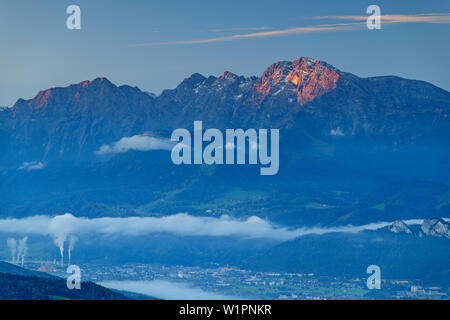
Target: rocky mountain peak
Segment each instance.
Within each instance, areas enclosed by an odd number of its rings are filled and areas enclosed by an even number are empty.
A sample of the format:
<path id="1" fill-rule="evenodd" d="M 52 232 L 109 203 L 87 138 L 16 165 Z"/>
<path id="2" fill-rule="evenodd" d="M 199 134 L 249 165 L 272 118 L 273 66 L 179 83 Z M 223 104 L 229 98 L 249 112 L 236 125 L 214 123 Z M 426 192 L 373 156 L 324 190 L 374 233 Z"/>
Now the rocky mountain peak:
<path id="1" fill-rule="evenodd" d="M 397 234 L 403 233 L 421 237 L 427 236 L 440 238 L 443 237 L 450 239 L 450 225 L 447 221 L 437 218 L 432 219 L 424 219 L 420 225 L 414 226 L 409 227 L 406 223 L 401 220 L 394 221 L 392 224 L 384 228 L 384 229 Z"/>
<path id="2" fill-rule="evenodd" d="M 111 86 L 116 86 L 106 78 L 104 77 L 98 77 L 90 81 L 88 80 L 80 82 L 79 85 L 85 89 L 92 87 Z"/>
<path id="3" fill-rule="evenodd" d="M 47 105 L 52 95 L 52 89 L 47 89 L 49 90 L 41 91 L 33 98 L 33 99 L 28 102 L 28 104 L 30 107 L 34 107 L 35 109 L 39 109 Z"/>
<path id="4" fill-rule="evenodd" d="M 425 219 L 422 224 L 421 226 L 421 230 L 424 234 L 437 237 L 445 237 L 450 239 L 450 232 L 449 223 L 442 219 Z"/>
<path id="5" fill-rule="evenodd" d="M 320 97 L 326 93 L 335 89 L 340 76 L 338 71 L 333 67 L 324 62 L 310 58 L 302 57 L 293 61 L 283 61 L 272 64 L 261 76 L 260 81 L 257 85 L 256 90 L 259 95 L 259 100 L 264 100 L 268 95 L 276 93 L 282 90 L 290 90 L 296 93 L 298 103 L 302 106 L 316 98 Z"/>
<path id="6" fill-rule="evenodd" d="M 394 233 L 402 233 L 411 234 L 412 232 L 409 228 L 403 221 L 399 220 L 395 221 L 394 221 L 391 226 L 388 226 L 388 230 Z"/>
<path id="7" fill-rule="evenodd" d="M 19 108 L 26 102 L 26 105 L 32 110 L 37 110 L 42 109 L 49 105 L 56 104 L 63 105 L 65 100 L 69 99 L 69 97 L 73 98 L 78 101 L 81 95 L 96 96 L 102 95 L 106 90 L 118 88 L 105 77 L 99 77 L 92 80 L 86 80 L 79 83 L 64 88 L 58 87 L 41 91 L 33 98 L 27 101 L 20 98 L 14 106 Z"/>
<path id="8" fill-rule="evenodd" d="M 202 74 L 198 73 L 195 73 L 190 76 L 186 78 L 182 81 L 178 87 L 191 87 L 197 84 L 202 82 L 206 79 Z"/>
<path id="9" fill-rule="evenodd" d="M 221 77 L 219 78 L 224 79 L 235 79 L 239 77 L 235 74 L 229 71 L 225 71 Z"/>

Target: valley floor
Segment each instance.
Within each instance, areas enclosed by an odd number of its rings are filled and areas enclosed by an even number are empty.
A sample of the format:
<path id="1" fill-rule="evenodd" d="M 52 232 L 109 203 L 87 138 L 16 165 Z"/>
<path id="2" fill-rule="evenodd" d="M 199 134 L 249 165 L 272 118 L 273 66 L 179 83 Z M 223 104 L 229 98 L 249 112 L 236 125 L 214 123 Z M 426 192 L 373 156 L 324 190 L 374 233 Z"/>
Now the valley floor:
<path id="1" fill-rule="evenodd" d="M 133 292 L 162 299 L 209 299 L 213 300 L 222 299 L 260 299 L 281 300 L 285 299 L 294 300 L 325 300 L 342 299 L 346 300 L 361 299 L 450 299 L 450 287 L 431 287 L 426 285 L 419 279 L 382 279 L 381 290 L 369 290 L 366 285 L 366 279 L 364 275 L 360 278 L 326 277 L 311 273 L 293 273 L 259 272 L 232 267 L 215 266 L 208 268 L 144 264 L 131 264 L 110 266 L 89 264 L 80 265 L 84 281 L 89 280 L 113 289 Z M 54 274 L 65 277 L 65 269 L 53 264 L 48 270 L 53 270 Z M 35 262 L 26 264 L 27 268 L 36 270 L 44 264 Z"/>

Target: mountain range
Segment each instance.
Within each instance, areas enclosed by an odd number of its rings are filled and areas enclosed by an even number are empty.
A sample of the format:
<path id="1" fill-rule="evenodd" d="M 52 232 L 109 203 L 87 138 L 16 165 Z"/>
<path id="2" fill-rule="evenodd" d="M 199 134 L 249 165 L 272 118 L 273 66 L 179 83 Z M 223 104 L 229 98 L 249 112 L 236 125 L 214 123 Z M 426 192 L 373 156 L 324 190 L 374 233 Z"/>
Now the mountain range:
<path id="1" fill-rule="evenodd" d="M 447 145 L 450 132 L 450 93 L 423 81 L 409 80 L 392 76 L 362 78 L 339 70 L 323 61 L 302 57 L 294 61 L 281 61 L 269 66 L 260 77 L 242 77 L 227 71 L 219 77 L 194 74 L 182 81 L 175 89 L 165 90 L 158 96 L 127 85 L 117 86 L 102 77 L 61 88 L 53 88 L 41 91 L 31 100 L 20 99 L 11 107 L 0 112 L 0 140 L 1 146 L 0 165 L 9 166 L 26 161 L 89 161 L 95 159 L 94 153 L 101 145 L 111 143 L 122 138 L 149 132 L 167 137 L 174 128 L 192 128 L 194 120 L 202 120 L 205 127 L 228 128 L 280 128 L 283 140 L 316 147 L 327 152 L 337 143 L 358 142 L 392 146 L 392 148 L 415 145 Z"/>
<path id="2" fill-rule="evenodd" d="M 416 235 L 420 237 L 430 236 L 435 237 L 442 237 L 450 239 L 450 234 L 449 223 L 442 219 L 425 219 L 422 223 L 418 228 L 411 227 L 401 220 L 397 220 L 389 226 L 384 228 L 394 233 L 403 233 L 411 235 Z"/>
<path id="3" fill-rule="evenodd" d="M 450 93 L 427 82 L 391 76 L 362 78 L 340 70 L 323 61 L 302 57 L 296 60 L 276 62 L 267 68 L 261 76 L 245 77 L 226 71 L 219 77 L 194 74 L 185 79 L 176 87 L 157 95 L 127 85 L 117 86 L 104 77 L 67 86 L 43 90 L 30 100 L 19 99 L 13 106 L 0 108 L 0 219 L 44 215 L 54 216 L 69 212 L 78 217 L 161 217 L 184 212 L 190 215 L 215 218 L 225 215 L 242 220 L 255 216 L 287 228 L 357 226 L 381 222 L 396 222 L 381 229 L 354 233 L 336 232 L 309 234 L 284 242 L 234 237 L 184 236 L 162 232 L 148 236 L 115 238 L 86 236 L 77 243 L 77 261 L 104 264 L 123 264 L 131 262 L 205 266 L 232 265 L 255 270 L 313 273 L 326 276 L 362 277 L 368 265 L 376 263 L 383 271 L 383 277 L 395 279 L 421 279 L 429 284 L 449 285 L 449 226 L 450 206 Z M 275 128 L 280 130 L 280 170 L 276 176 L 259 176 L 259 169 L 251 165 L 173 165 L 166 147 L 116 149 L 118 142 L 135 141 L 136 137 L 166 141 L 176 127 L 191 129 L 195 120 L 203 120 L 203 128 Z M 122 295 L 94 285 L 85 297 L 66 291 L 62 280 L 43 278 L 35 272 L 26 272 L 10 265 L 0 263 L 0 284 L 5 288 L 17 288 L 12 294 L 0 289 L 0 298 L 24 298 L 29 288 L 42 288 L 35 292 L 37 298 L 89 298 L 122 299 Z M 30 258 L 53 260 L 60 252 L 47 237 L 30 235 Z M 425 219 L 422 224 L 408 225 L 410 219 Z M 1 253 L 6 258 L 10 253 L 4 246 Z M 1 239 L 4 244 L 10 234 L 1 234 Z"/>
<path id="4" fill-rule="evenodd" d="M 157 216 L 186 212 L 198 215 L 230 215 L 240 217 L 255 215 L 288 225 L 331 225 L 419 218 L 437 218 L 450 216 L 450 147 L 450 93 L 427 82 L 390 76 L 362 78 L 340 70 L 323 61 L 302 57 L 296 60 L 276 62 L 267 68 L 260 77 L 243 77 L 226 71 L 219 77 L 194 74 L 182 81 L 177 87 L 155 95 L 127 85 L 117 86 L 103 77 L 65 87 L 43 90 L 30 100 L 19 99 L 12 107 L 1 109 L 0 116 L 0 215 L 19 217 L 45 213 L 54 214 L 70 212 L 78 216 Z M 110 146 L 124 138 L 139 135 L 167 139 L 175 128 L 192 129 L 194 120 L 202 120 L 204 128 L 280 128 L 280 170 L 276 176 L 260 177 L 254 166 L 175 166 L 167 150 L 152 150 L 145 152 L 133 150 L 105 155 L 98 152 L 102 146 Z"/>

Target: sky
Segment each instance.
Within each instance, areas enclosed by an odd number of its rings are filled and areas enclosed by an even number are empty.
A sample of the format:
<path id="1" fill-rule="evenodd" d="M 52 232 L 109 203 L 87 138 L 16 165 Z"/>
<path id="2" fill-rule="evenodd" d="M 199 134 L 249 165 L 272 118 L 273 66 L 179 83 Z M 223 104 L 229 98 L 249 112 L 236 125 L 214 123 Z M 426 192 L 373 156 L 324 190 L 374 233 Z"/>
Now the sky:
<path id="1" fill-rule="evenodd" d="M 243 76 L 261 75 L 268 66 L 277 61 L 297 59 L 303 55 L 325 61 L 343 71 L 350 72 L 362 77 L 385 75 L 392 75 L 428 81 L 450 91 L 450 0 L 414 0 L 382 1 L 348 0 L 344 1 L 328 0 L 303 1 L 299 0 L 256 1 L 252 0 L 145 1 L 139 0 L 53 0 L 30 1 L 20 0 L 0 0 L 0 106 L 11 106 L 20 98 L 28 99 L 34 97 L 38 91 L 57 86 L 63 86 L 104 76 L 117 85 L 126 84 L 158 94 L 163 90 L 174 88 L 185 78 L 194 73 L 219 76 L 226 70 Z M 373 4 L 380 6 L 382 17 L 381 30 L 370 30 L 366 27 L 367 7 Z M 68 30 L 66 8 L 73 3 L 81 8 L 81 30 Z"/>

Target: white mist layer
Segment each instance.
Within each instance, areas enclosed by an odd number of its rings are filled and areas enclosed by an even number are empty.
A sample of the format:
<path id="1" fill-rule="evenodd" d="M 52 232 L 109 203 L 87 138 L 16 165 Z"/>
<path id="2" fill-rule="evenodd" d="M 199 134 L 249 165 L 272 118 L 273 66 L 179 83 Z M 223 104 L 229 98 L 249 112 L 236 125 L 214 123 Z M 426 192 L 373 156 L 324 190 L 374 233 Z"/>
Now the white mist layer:
<path id="1" fill-rule="evenodd" d="M 110 236 L 114 235 L 125 236 L 142 236 L 159 233 L 167 233 L 182 236 L 201 236 L 224 237 L 228 236 L 254 239 L 255 238 L 271 239 L 280 241 L 284 241 L 307 235 L 321 235 L 329 233 L 355 233 L 367 230 L 376 230 L 391 224 L 393 222 L 379 222 L 358 226 L 351 225 L 335 227 L 305 227 L 294 229 L 275 225 L 268 221 L 255 216 L 244 219 L 236 219 L 225 215 L 219 218 L 194 216 L 183 213 L 162 217 L 134 217 L 118 218 L 114 217 L 94 218 L 75 217 L 68 213 L 53 217 L 43 215 L 39 216 L 33 216 L 20 219 L 0 219 L 0 232 L 16 234 L 37 235 L 44 235 L 53 237 L 58 246 L 67 241 L 75 241 L 73 237 L 87 235 L 101 235 Z M 422 219 L 405 220 L 406 225 L 415 225 L 423 223 Z"/>
<path id="2" fill-rule="evenodd" d="M 209 292 L 196 288 L 190 287 L 186 284 L 174 282 L 158 280 L 152 281 L 110 281 L 100 282 L 99 284 L 105 287 L 112 289 L 138 293 L 157 298 L 167 300 L 230 300 L 234 299 L 233 297 L 221 295 L 216 293 Z"/>
<path id="3" fill-rule="evenodd" d="M 112 154 L 119 153 L 125 153 L 129 151 L 139 151 L 162 150 L 171 150 L 174 145 L 175 144 L 168 139 L 153 137 L 146 135 L 137 135 L 130 137 L 125 137 L 115 142 L 110 145 L 102 145 L 100 149 L 95 152 L 98 155 Z"/>

